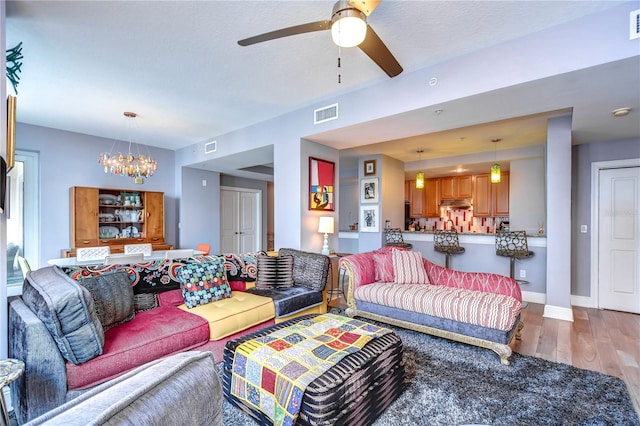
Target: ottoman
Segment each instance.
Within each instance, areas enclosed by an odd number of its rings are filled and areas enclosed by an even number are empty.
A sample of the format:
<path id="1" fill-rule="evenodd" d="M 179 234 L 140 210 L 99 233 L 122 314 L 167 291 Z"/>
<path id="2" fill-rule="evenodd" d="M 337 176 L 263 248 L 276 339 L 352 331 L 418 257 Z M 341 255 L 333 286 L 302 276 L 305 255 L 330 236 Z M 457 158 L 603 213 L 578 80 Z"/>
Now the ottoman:
<path id="1" fill-rule="evenodd" d="M 296 425 L 369 425 L 402 393 L 404 386 L 403 346 L 399 337 L 391 332 L 372 339 L 361 348 L 346 356 L 308 384 L 301 400 L 299 413 L 296 421 Z M 234 356 L 237 348 L 243 343 L 289 327 L 299 322 L 315 318 L 317 313 L 292 319 L 230 341 L 225 345 L 222 381 L 223 393 L 228 401 L 261 424 L 272 424 L 271 419 L 252 404 L 233 395 L 231 391 Z"/>

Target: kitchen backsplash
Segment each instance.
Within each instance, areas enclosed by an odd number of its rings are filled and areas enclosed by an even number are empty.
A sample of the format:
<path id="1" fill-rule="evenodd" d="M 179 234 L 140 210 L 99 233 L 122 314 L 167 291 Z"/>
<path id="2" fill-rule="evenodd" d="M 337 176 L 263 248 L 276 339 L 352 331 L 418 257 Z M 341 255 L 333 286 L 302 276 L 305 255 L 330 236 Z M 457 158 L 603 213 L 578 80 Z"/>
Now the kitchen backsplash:
<path id="1" fill-rule="evenodd" d="M 494 233 L 496 228 L 499 227 L 501 222 L 509 222 L 509 217 L 481 218 L 477 218 L 473 216 L 473 210 L 447 210 L 444 218 L 423 218 L 417 219 L 413 222 L 419 224 L 421 230 L 432 231 L 438 229 L 451 229 L 451 223 L 446 222 L 451 219 L 456 230 L 460 233 Z"/>

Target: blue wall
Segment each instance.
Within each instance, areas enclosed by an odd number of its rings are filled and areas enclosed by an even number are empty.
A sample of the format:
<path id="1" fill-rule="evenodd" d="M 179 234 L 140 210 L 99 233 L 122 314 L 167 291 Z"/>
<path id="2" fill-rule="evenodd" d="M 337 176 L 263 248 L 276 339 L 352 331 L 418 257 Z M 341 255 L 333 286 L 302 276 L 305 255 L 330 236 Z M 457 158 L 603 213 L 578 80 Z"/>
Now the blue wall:
<path id="1" fill-rule="evenodd" d="M 135 184 L 132 179 L 105 173 L 97 161 L 100 152 L 111 150 L 114 140 L 19 123 L 16 130 L 16 149 L 38 152 L 40 157 L 40 216 L 41 220 L 39 265 L 44 266 L 48 259 L 60 257 L 61 250 L 70 247 L 70 218 L 69 188 L 75 186 L 99 187 L 145 191 L 160 191 L 165 193 L 165 227 L 166 241 L 171 244 L 175 243 L 176 235 L 174 226 L 167 225 L 176 223 L 176 197 L 174 187 L 175 178 L 173 165 L 175 161 L 174 152 L 170 150 L 149 147 L 150 154 L 158 163 L 158 171 L 142 185 Z"/>

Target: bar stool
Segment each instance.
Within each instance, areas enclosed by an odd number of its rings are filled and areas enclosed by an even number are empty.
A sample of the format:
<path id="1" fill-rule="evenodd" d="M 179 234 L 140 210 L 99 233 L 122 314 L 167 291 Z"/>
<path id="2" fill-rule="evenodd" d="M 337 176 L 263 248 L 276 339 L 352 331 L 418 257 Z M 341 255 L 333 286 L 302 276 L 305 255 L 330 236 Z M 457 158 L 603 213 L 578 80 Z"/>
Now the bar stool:
<path id="1" fill-rule="evenodd" d="M 534 256 L 534 252 L 529 250 L 525 231 L 501 231 L 497 230 L 495 235 L 496 235 L 495 245 L 496 251 L 496 255 L 510 258 L 510 277 L 515 279 L 515 263 L 516 259 L 526 259 Z M 528 284 L 529 282 L 525 280 L 515 280 L 520 284 Z"/>
<path id="2" fill-rule="evenodd" d="M 385 246 L 395 246 L 410 249 L 412 248 L 412 244 L 404 242 L 402 234 L 402 230 L 399 228 L 386 228 L 385 231 Z"/>
<path id="3" fill-rule="evenodd" d="M 435 251 L 445 254 L 445 268 L 450 269 L 450 261 L 451 255 L 457 254 L 461 254 L 465 252 L 465 248 L 459 246 L 458 232 L 455 229 L 453 230 L 435 230 L 434 235 L 434 247 Z"/>

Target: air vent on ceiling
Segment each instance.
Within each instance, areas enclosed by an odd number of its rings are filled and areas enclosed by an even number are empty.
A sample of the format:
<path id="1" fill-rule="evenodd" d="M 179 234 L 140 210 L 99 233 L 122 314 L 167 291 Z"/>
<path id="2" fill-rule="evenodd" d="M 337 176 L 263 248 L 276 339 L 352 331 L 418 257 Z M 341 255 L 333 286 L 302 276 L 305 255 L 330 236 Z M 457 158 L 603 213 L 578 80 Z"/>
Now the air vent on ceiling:
<path id="1" fill-rule="evenodd" d="M 632 11 L 630 14 L 630 37 L 631 41 L 633 39 L 640 38 L 640 9 L 638 10 Z"/>
<path id="2" fill-rule="evenodd" d="M 319 124 L 328 121 L 333 120 L 338 118 L 338 103 L 321 108 L 314 110 L 314 124 Z"/>
<path id="3" fill-rule="evenodd" d="M 207 154 L 215 152 L 217 149 L 217 141 L 212 141 L 207 143 L 206 143 L 204 147 L 205 151 L 205 154 Z"/>

